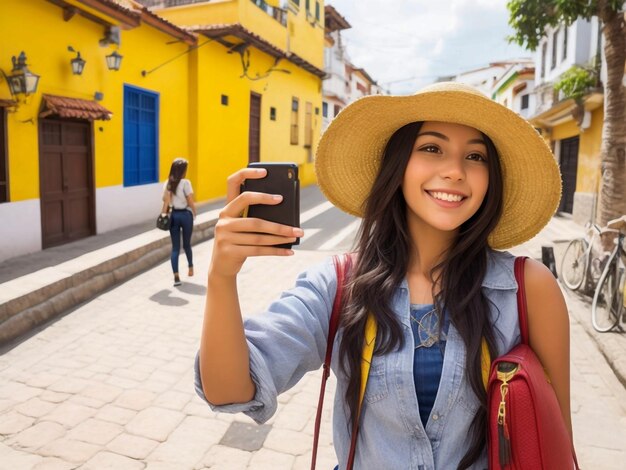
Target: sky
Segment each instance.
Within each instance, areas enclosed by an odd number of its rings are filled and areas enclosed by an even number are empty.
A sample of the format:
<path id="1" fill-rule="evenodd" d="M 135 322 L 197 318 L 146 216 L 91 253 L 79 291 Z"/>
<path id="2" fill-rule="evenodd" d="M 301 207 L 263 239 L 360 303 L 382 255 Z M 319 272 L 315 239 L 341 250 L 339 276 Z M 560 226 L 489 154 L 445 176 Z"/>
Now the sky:
<path id="1" fill-rule="evenodd" d="M 354 65 L 362 68 L 387 91 L 394 94 L 410 94 L 441 77 L 481 67 L 498 60 L 523 57 L 533 57 L 533 53 L 515 44 L 508 44 L 506 36 L 513 33 L 508 23 L 508 12 L 505 0 L 327 0 L 326 4 L 332 5 L 353 27 L 342 32 L 348 55 Z"/>

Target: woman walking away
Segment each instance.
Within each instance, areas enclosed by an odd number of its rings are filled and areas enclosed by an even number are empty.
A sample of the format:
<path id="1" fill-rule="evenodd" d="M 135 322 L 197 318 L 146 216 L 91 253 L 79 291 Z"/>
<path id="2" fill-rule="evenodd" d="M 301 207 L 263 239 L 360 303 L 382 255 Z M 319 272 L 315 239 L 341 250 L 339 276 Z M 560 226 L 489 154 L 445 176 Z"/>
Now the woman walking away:
<path id="1" fill-rule="evenodd" d="M 363 219 L 356 241 L 353 266 L 347 277 L 331 367 L 337 379 L 333 418 L 333 441 L 340 470 L 346 470 L 353 428 L 358 424 L 354 470 L 482 470 L 487 468 L 487 399 L 482 363 L 507 352 L 520 343 L 514 256 L 503 250 L 531 239 L 549 222 L 559 203 L 561 186 L 558 165 L 542 137 L 523 118 L 469 86 L 458 83 L 437 83 L 411 96 L 367 96 L 349 105 L 334 119 L 319 142 L 315 163 L 318 183 L 328 200 L 340 209 Z M 207 286 L 207 297 L 200 347 L 196 360 L 196 390 L 218 412 L 243 412 L 261 424 L 271 418 L 278 406 L 277 396 L 294 386 L 306 372 L 320 368 L 324 361 L 330 317 L 339 280 L 332 259 L 311 267 L 263 313 L 242 321 L 236 276 L 248 256 L 290 256 L 295 252 L 272 245 L 292 242 L 303 234 L 300 229 L 240 216 L 250 204 L 278 205 L 280 196 L 238 191 L 243 180 L 263 178 L 266 170 L 242 169 L 228 179 L 227 203 L 217 222 Z M 566 304 L 554 276 L 544 265 L 528 258 L 524 272 L 530 344 L 549 376 L 564 420 L 570 430 L 569 324 Z M 361 370 L 364 346 L 375 344 L 361 406 Z M 366 337 L 373 321 L 378 332 Z"/>
<path id="2" fill-rule="evenodd" d="M 178 260 L 180 252 L 180 238 L 182 230 L 183 246 L 188 264 L 188 276 L 194 276 L 191 242 L 191 238 L 193 227 L 193 222 L 196 216 L 196 210 L 191 182 L 185 178 L 188 166 L 188 161 L 182 158 L 177 158 L 172 163 L 168 179 L 164 186 L 163 195 L 163 207 L 162 212 L 167 212 L 168 206 L 172 207 L 170 233 L 172 245 L 171 264 L 174 276 L 174 286 L 179 286 L 181 283 L 178 266 Z"/>

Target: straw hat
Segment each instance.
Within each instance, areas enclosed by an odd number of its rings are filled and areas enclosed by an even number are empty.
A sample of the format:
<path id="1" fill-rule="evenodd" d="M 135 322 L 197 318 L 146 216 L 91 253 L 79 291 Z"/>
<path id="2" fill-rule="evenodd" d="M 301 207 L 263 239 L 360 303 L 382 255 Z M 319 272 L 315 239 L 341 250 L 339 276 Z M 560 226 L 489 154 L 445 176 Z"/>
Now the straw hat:
<path id="1" fill-rule="evenodd" d="M 499 153 L 504 185 L 502 218 L 489 237 L 489 245 L 495 249 L 506 249 L 528 240 L 537 234 L 549 221 L 557 209 L 561 193 L 561 180 L 558 166 L 552 153 L 546 143 L 529 123 L 514 112 L 490 99 L 471 86 L 453 82 L 444 82 L 429 86 L 411 96 L 367 96 L 350 104 L 334 119 L 322 137 L 317 150 L 315 167 L 319 186 L 330 202 L 349 214 L 362 217 L 365 201 L 377 176 L 384 149 L 389 139 L 396 130 L 409 123 L 419 121 L 435 121 L 455 123 L 471 126 L 490 137 Z"/>

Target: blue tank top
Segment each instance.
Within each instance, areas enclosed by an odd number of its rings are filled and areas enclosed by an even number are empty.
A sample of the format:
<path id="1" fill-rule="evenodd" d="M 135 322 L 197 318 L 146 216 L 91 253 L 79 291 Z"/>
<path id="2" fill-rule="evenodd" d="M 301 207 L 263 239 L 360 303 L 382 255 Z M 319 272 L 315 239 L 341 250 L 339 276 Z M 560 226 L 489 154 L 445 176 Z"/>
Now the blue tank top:
<path id="1" fill-rule="evenodd" d="M 447 317 L 444 321 L 443 329 L 440 328 L 440 320 L 433 304 L 411 304 L 411 324 L 414 340 L 414 352 L 413 375 L 421 421 L 425 428 L 433 407 L 439 386 L 442 372 L 448 324 Z"/>

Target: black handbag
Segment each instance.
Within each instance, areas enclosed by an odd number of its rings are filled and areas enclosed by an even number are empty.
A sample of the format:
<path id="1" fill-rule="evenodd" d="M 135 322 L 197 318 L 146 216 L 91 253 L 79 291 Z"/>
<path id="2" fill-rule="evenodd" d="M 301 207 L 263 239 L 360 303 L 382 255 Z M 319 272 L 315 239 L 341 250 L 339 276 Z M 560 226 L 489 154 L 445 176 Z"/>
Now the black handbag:
<path id="1" fill-rule="evenodd" d="M 156 226 L 157 228 L 165 231 L 169 231 L 170 230 L 171 222 L 170 212 L 167 213 L 159 215 L 156 221 Z"/>
<path id="2" fill-rule="evenodd" d="M 161 213 L 157 218 L 156 223 L 156 227 L 161 230 L 169 231 L 171 226 L 171 213 L 172 209 L 171 202 L 171 192 L 168 193 L 170 197 L 168 201 L 168 208 L 166 213 Z"/>

